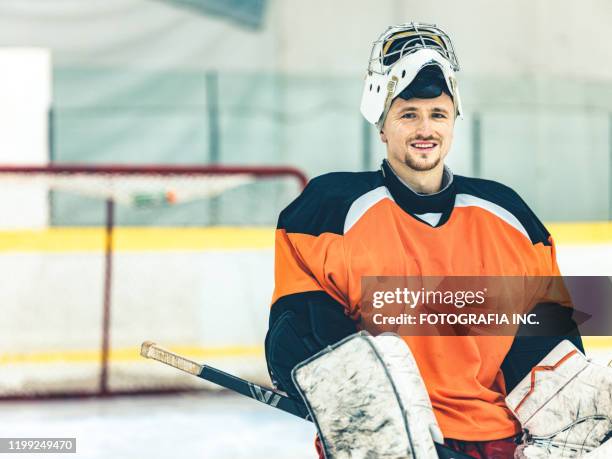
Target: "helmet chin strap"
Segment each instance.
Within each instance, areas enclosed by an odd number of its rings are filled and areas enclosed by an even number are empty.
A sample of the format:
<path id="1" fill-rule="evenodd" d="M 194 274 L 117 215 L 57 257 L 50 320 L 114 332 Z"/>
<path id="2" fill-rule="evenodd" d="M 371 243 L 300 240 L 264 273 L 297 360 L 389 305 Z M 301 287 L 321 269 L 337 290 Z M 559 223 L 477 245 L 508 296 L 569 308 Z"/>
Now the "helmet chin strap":
<path id="1" fill-rule="evenodd" d="M 382 131 L 383 126 L 387 115 L 391 105 L 394 99 L 395 88 L 399 80 L 396 76 L 393 76 L 387 84 L 387 93 L 385 101 L 384 108 L 383 112 L 379 121 L 376 125 L 379 131 Z"/>

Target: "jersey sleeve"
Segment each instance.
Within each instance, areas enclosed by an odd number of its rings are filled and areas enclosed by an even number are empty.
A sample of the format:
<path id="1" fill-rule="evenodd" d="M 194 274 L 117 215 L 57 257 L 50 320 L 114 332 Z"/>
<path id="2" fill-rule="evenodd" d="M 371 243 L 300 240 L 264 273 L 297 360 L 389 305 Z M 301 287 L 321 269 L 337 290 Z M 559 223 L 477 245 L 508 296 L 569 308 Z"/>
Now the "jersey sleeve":
<path id="1" fill-rule="evenodd" d="M 544 285 L 539 294 L 538 303 L 556 304 L 560 306 L 571 307 L 573 306 L 569 293 L 564 283 L 557 261 L 557 254 L 555 241 L 545 226 L 538 218 L 525 202 L 519 197 L 520 200 L 524 206 L 524 220 L 526 225 L 529 229 L 532 242 L 537 253 L 539 266 L 537 271 L 544 280 Z"/>
<path id="2" fill-rule="evenodd" d="M 280 214 L 275 237 L 275 259 L 274 276 L 275 286 L 272 301 L 272 306 L 283 298 L 291 296 L 292 301 L 300 301 L 300 294 L 308 296 L 309 292 L 323 293 L 346 308 L 348 299 L 347 271 L 344 252 L 343 225 L 347 207 L 345 197 L 338 193 L 338 176 L 328 175 L 313 179 L 299 197 L 295 200 Z"/>
<path id="3" fill-rule="evenodd" d="M 471 188 L 470 191 L 481 197 L 502 207 L 513 215 L 519 222 L 530 242 L 529 250 L 532 255 L 528 272 L 532 282 L 538 286 L 535 292 L 534 304 L 541 303 L 555 303 L 559 305 L 571 307 L 572 303 L 568 293 L 564 286 L 557 260 L 556 248 L 554 240 L 548 230 L 524 200 L 511 188 L 497 182 L 480 179 L 472 181 L 477 184 L 477 188 Z"/>
<path id="4" fill-rule="evenodd" d="M 272 300 L 272 304 L 276 303 L 280 298 L 290 295 L 309 292 L 325 292 L 337 301 L 346 306 L 347 300 L 345 292 L 346 278 L 344 265 L 343 242 L 341 238 L 331 234 L 324 234 L 319 236 L 297 233 L 289 233 L 283 228 L 276 230 L 275 243 L 275 259 L 274 276 L 275 286 Z"/>

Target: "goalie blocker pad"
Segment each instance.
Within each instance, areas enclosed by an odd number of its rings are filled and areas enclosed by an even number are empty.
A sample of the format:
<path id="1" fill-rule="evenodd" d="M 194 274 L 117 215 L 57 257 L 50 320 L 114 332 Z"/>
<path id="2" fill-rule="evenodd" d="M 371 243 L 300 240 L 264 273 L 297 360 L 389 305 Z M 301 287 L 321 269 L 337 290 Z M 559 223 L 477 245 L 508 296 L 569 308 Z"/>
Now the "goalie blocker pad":
<path id="1" fill-rule="evenodd" d="M 327 348 L 295 367 L 292 374 L 295 385 L 302 396 L 317 427 L 327 459 L 338 459 L 362 457 L 436 459 L 437 455 L 434 442 L 443 443 L 443 438 L 434 416 L 430 400 L 414 359 L 406 343 L 398 335 L 384 334 L 375 338 L 363 331 L 346 338 L 335 345 Z"/>
<path id="2" fill-rule="evenodd" d="M 531 371 L 506 398 L 506 403 L 518 419 L 525 431 L 523 442 L 518 448 L 515 458 L 547 458 L 603 457 L 603 451 L 610 451 L 612 444 L 608 440 L 612 432 L 612 368 L 593 363 L 569 341 L 562 341 L 537 365 Z M 592 455 L 583 456 L 590 451 Z"/>

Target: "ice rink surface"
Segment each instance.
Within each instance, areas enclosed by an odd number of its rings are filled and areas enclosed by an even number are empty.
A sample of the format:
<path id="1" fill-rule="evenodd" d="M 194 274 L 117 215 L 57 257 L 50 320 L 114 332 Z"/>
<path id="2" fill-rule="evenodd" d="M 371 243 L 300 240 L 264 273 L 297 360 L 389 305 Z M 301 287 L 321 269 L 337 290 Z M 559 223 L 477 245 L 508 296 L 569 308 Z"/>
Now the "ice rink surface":
<path id="1" fill-rule="evenodd" d="M 92 459 L 201 459 L 313 459 L 316 455 L 313 444 L 315 432 L 313 424 L 246 398 L 224 393 L 203 393 L 179 395 L 157 396 L 120 397 L 104 399 L 80 399 L 49 401 L 7 402 L 0 403 L 0 437 L 76 437 L 77 454 L 2 454 L 2 457 L 61 459 L 73 457 Z"/>

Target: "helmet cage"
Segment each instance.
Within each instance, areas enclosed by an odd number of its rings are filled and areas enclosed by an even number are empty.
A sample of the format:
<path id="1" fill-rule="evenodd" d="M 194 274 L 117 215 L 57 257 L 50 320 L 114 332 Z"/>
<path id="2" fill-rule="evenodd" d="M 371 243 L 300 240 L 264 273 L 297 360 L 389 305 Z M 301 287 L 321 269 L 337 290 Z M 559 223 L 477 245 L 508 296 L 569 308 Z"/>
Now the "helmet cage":
<path id="1" fill-rule="evenodd" d="M 373 44 L 368 65 L 368 73 L 386 74 L 393 65 L 401 58 L 422 49 L 433 49 L 449 62 L 453 71 L 459 71 L 459 64 L 451 41 L 447 34 L 433 24 L 424 24 L 412 22 L 395 26 L 389 26 Z M 401 43 L 401 48 L 397 49 L 396 43 Z M 403 39 L 403 43 L 397 41 Z"/>

